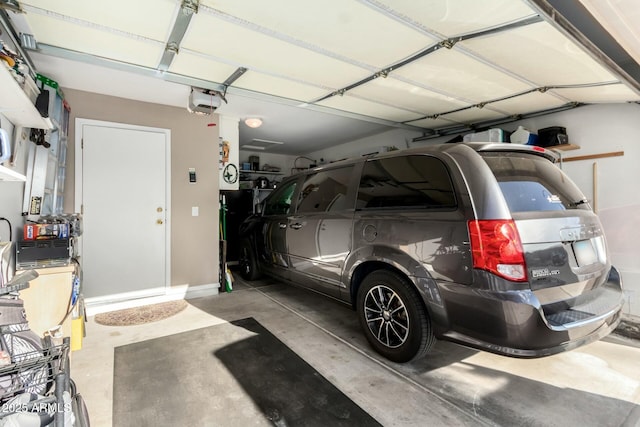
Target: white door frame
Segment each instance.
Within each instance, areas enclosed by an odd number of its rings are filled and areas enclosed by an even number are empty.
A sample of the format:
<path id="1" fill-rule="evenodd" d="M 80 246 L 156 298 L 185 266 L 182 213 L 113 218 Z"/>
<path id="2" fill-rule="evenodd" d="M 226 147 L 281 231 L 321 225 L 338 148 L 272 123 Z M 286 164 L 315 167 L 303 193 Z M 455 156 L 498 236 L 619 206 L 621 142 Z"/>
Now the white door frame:
<path id="1" fill-rule="evenodd" d="M 168 294 L 171 287 L 171 172 L 171 133 L 170 129 L 158 128 L 111 122 L 90 119 L 76 118 L 75 123 L 75 180 L 74 203 L 74 211 L 82 213 L 83 195 L 83 190 L 82 186 L 83 178 L 83 165 L 82 146 L 83 126 L 87 125 L 121 129 L 161 133 L 165 135 L 166 147 L 165 163 L 165 195 L 166 199 L 165 220 L 166 227 L 165 230 L 165 282 L 164 293 Z M 136 291 L 129 293 L 114 295 L 110 295 L 103 297 L 91 298 L 92 302 L 99 303 L 104 303 L 151 296 L 158 295 L 158 288 L 141 291 Z M 80 241 L 79 251 L 82 255 L 82 246 Z"/>

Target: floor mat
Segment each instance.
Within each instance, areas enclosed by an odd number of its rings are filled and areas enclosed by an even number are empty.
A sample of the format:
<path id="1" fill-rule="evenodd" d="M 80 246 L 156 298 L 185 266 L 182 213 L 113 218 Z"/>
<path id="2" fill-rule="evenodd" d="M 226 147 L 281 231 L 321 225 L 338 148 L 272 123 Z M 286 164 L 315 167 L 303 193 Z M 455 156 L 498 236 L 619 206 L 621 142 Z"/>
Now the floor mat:
<path id="1" fill-rule="evenodd" d="M 186 308 L 189 304 L 184 300 L 176 300 L 167 302 L 149 305 L 114 311 L 96 314 L 95 319 L 96 323 L 108 326 L 128 326 L 148 323 L 165 319 L 174 315 L 180 312 Z"/>
<path id="2" fill-rule="evenodd" d="M 254 319 L 248 318 L 237 321 L 119 347 L 115 349 L 113 404 L 113 425 L 117 427 L 128 426 L 173 426 L 200 425 L 223 426 L 254 425 L 301 426 L 380 426 L 375 420 Z"/>

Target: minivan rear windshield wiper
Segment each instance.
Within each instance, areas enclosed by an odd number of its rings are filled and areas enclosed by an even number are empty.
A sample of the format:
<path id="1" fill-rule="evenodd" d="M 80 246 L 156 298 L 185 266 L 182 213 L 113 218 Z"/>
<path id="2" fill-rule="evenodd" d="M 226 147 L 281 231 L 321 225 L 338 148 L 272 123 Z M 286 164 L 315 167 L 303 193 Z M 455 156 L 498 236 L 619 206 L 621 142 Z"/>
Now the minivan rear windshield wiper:
<path id="1" fill-rule="evenodd" d="M 589 200 L 585 198 L 586 199 L 582 199 L 575 202 L 571 202 L 569 205 L 572 207 L 576 207 L 580 205 L 585 204 L 589 202 Z"/>

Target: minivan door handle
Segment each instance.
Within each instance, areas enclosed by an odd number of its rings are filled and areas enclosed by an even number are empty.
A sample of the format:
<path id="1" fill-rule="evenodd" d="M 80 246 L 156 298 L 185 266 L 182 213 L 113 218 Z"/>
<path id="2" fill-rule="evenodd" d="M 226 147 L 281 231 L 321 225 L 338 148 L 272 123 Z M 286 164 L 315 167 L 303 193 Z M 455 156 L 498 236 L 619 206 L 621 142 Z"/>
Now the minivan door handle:
<path id="1" fill-rule="evenodd" d="M 291 224 L 289 227 L 296 230 L 301 229 L 303 226 L 303 224 L 299 223 L 293 223 L 295 224 Z"/>

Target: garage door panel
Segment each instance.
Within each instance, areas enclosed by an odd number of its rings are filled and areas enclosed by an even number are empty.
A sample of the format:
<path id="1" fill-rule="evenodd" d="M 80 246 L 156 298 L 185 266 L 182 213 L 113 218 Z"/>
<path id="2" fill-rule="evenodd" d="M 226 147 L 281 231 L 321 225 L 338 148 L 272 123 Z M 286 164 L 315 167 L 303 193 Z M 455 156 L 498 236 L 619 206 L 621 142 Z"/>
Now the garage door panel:
<path id="1" fill-rule="evenodd" d="M 459 42 L 462 46 L 495 63 L 500 64 L 532 82 L 537 86 L 584 83 L 591 83 L 616 80 L 612 74 L 594 60 L 581 48 L 564 36 L 549 24 L 545 22 L 541 22 L 493 35 Z"/>
<path id="2" fill-rule="evenodd" d="M 463 107 L 469 105 L 455 99 L 427 89 L 401 81 L 391 77 L 386 78 L 377 78 L 361 86 L 354 88 L 349 93 L 368 99 L 386 104 L 404 108 L 425 115 L 435 114 Z"/>
<path id="3" fill-rule="evenodd" d="M 527 90 L 531 85 L 467 55 L 455 49 L 441 49 L 395 71 L 394 74 L 415 81 L 427 82 L 429 86 L 437 88 L 443 92 L 454 94 L 457 99 L 464 99 L 477 102 L 509 95 Z"/>

